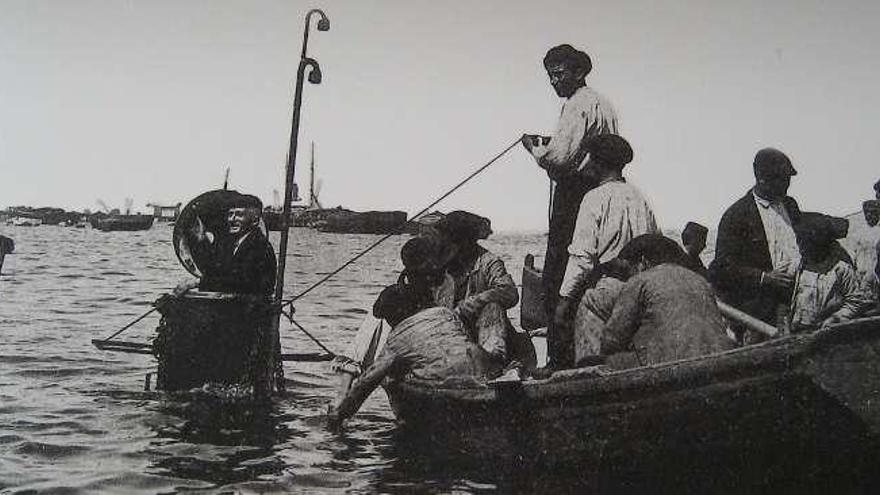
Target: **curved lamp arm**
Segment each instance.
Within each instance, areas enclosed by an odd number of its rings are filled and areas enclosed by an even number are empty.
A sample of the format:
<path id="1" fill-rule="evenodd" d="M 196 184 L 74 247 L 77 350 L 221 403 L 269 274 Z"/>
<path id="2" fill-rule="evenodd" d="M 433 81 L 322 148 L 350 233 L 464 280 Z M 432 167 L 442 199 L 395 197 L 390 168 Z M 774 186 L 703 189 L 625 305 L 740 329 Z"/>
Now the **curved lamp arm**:
<path id="1" fill-rule="evenodd" d="M 308 38 L 309 34 L 310 20 L 313 14 L 318 14 L 320 18 L 317 24 L 317 29 L 320 31 L 328 31 L 330 28 L 330 24 L 329 19 L 323 11 L 319 9 L 312 9 L 306 14 L 302 47 L 301 58 L 306 58 Z"/>
<path id="2" fill-rule="evenodd" d="M 311 58 L 306 57 L 306 58 L 301 59 L 298 70 L 298 79 L 301 79 L 304 72 L 307 67 L 311 69 L 308 75 L 308 81 L 313 84 L 320 84 L 322 80 L 322 73 L 319 65 L 317 61 Z"/>

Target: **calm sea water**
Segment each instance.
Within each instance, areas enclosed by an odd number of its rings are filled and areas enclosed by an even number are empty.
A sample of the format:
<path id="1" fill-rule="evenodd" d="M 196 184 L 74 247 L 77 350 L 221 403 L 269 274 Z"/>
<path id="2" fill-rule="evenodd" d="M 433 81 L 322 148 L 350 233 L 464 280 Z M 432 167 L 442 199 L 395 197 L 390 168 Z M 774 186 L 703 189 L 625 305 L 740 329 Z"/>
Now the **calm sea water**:
<path id="1" fill-rule="evenodd" d="M 149 309 L 151 302 L 189 276 L 173 255 L 170 226 L 156 225 L 150 231 L 105 233 L 94 230 L 44 226 L 32 228 L 4 227 L 1 233 L 16 240 L 16 253 L 7 257 L 0 280 L 0 491 L 76 493 L 81 492 L 154 493 L 188 490 L 330 492 L 409 492 L 415 489 L 470 493 L 505 490 L 504 466 L 439 461 L 409 448 L 419 441 L 398 435 L 384 392 L 377 391 L 341 432 L 333 433 L 324 428 L 323 414 L 334 393 L 335 380 L 326 363 L 285 364 L 289 392 L 266 411 L 226 404 L 210 394 L 170 394 L 143 391 L 145 374 L 156 371 L 153 357 L 98 351 L 89 340 L 107 336 Z M 397 278 L 399 248 L 408 237 L 399 235 L 297 303 L 296 320 L 335 351 L 346 351 L 356 328 L 380 289 Z M 287 294 L 296 293 L 376 240 L 377 236 L 325 234 L 294 228 L 287 273 Z M 543 253 L 544 236 L 496 234 L 485 245 L 503 256 L 517 280 L 526 252 Z M 283 324 L 282 341 L 286 352 L 311 352 L 319 350 L 305 336 Z M 125 332 L 125 340 L 146 342 L 159 321 L 155 313 Z"/>

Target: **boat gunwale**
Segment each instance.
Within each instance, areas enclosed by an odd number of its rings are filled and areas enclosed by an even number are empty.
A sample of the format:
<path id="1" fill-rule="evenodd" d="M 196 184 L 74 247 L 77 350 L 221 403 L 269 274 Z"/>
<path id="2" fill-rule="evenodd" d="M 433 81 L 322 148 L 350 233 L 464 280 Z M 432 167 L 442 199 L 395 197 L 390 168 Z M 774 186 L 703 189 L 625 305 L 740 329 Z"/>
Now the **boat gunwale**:
<path id="1" fill-rule="evenodd" d="M 612 395 L 614 401 L 627 401 L 626 397 L 648 390 L 653 396 L 683 390 L 690 391 L 720 383 L 758 378 L 762 375 L 785 375 L 808 374 L 809 370 L 800 364 L 828 346 L 869 337 L 880 328 L 880 316 L 854 320 L 806 334 L 796 334 L 718 353 L 623 370 L 603 371 L 599 366 L 560 371 L 546 379 L 509 383 L 497 388 L 484 384 L 473 386 L 474 382 L 459 382 L 455 387 L 449 382 L 438 383 L 415 379 L 407 379 L 389 384 L 390 396 L 401 392 L 406 395 L 433 396 L 438 400 L 445 399 L 468 403 L 494 403 L 502 396 L 516 395 L 532 401 L 555 400 L 572 397 L 593 402 L 607 402 Z"/>

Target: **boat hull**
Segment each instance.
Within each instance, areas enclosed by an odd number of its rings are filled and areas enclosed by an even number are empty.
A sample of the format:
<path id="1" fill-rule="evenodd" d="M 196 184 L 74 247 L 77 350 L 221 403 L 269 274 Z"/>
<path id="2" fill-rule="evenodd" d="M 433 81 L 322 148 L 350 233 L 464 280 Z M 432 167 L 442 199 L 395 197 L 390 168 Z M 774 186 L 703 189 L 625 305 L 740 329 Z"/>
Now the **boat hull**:
<path id="1" fill-rule="evenodd" d="M 528 459 L 544 464 L 590 461 L 620 466 L 636 459 L 641 463 L 661 465 L 666 458 L 688 458 L 695 462 L 706 456 L 746 468 L 793 457 L 785 453 L 799 452 L 797 463 L 805 463 L 804 456 L 817 456 L 816 465 L 832 466 L 840 452 L 855 449 L 876 451 L 880 422 L 878 385 L 880 381 L 880 334 L 877 320 L 809 335 L 795 336 L 711 356 L 643 368 L 605 373 L 596 368 L 559 372 L 548 380 L 530 381 L 498 387 L 433 387 L 429 384 L 413 382 L 387 383 L 386 388 L 395 413 L 405 426 L 442 448 L 475 455 Z"/>
<path id="2" fill-rule="evenodd" d="M 91 221 L 93 228 L 103 231 L 139 231 L 151 229 L 154 219 L 151 215 L 119 215 L 100 218 L 93 218 Z"/>

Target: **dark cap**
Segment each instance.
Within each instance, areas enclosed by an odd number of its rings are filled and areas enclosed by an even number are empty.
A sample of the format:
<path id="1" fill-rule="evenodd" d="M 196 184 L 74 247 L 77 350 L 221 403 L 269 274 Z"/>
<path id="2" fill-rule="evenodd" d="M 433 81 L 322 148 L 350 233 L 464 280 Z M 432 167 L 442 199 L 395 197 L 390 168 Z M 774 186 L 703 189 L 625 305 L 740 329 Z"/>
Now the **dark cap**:
<path id="1" fill-rule="evenodd" d="M 456 243 L 467 242 L 475 242 L 481 239 L 486 239 L 492 233 L 491 226 L 491 222 L 488 218 L 465 211 L 457 210 L 448 214 L 436 224 L 437 230 L 451 241 Z"/>
<path id="2" fill-rule="evenodd" d="M 410 239 L 402 246 L 400 254 L 406 272 L 411 273 L 418 273 L 433 272 L 442 270 L 455 253 L 454 249 L 446 243 L 442 242 L 437 236 L 421 236 Z"/>
<path id="3" fill-rule="evenodd" d="M 704 226 L 698 223 L 692 222 L 688 222 L 683 230 L 681 234 L 682 239 L 687 238 L 697 237 L 705 241 L 708 233 L 708 229 Z"/>
<path id="4" fill-rule="evenodd" d="M 260 199 L 253 195 L 236 193 L 230 200 L 229 204 L 229 208 L 254 208 L 262 211 L 262 203 Z"/>
<path id="5" fill-rule="evenodd" d="M 546 68 L 554 65 L 563 64 L 567 65 L 573 68 L 582 70 L 586 76 L 592 69 L 592 63 L 588 54 L 575 48 L 568 44 L 562 44 L 549 49 L 544 58 L 543 63 Z"/>
<path id="6" fill-rule="evenodd" d="M 636 262 L 643 256 L 653 265 L 657 265 L 665 263 L 674 263 L 681 264 L 685 255 L 678 243 L 660 234 L 643 234 L 632 239 L 622 248 L 617 257 L 628 262 Z"/>
<path id="7" fill-rule="evenodd" d="M 584 145 L 592 158 L 605 163 L 622 168 L 627 164 L 631 162 L 633 158 L 633 151 L 630 145 L 623 137 L 613 134 L 601 134 L 587 139 Z"/>
<path id="8" fill-rule="evenodd" d="M 780 175 L 786 175 L 791 176 L 798 175 L 790 160 L 782 151 L 774 148 L 765 148 L 758 151 L 755 156 L 753 163 L 753 169 L 755 174 Z"/>

